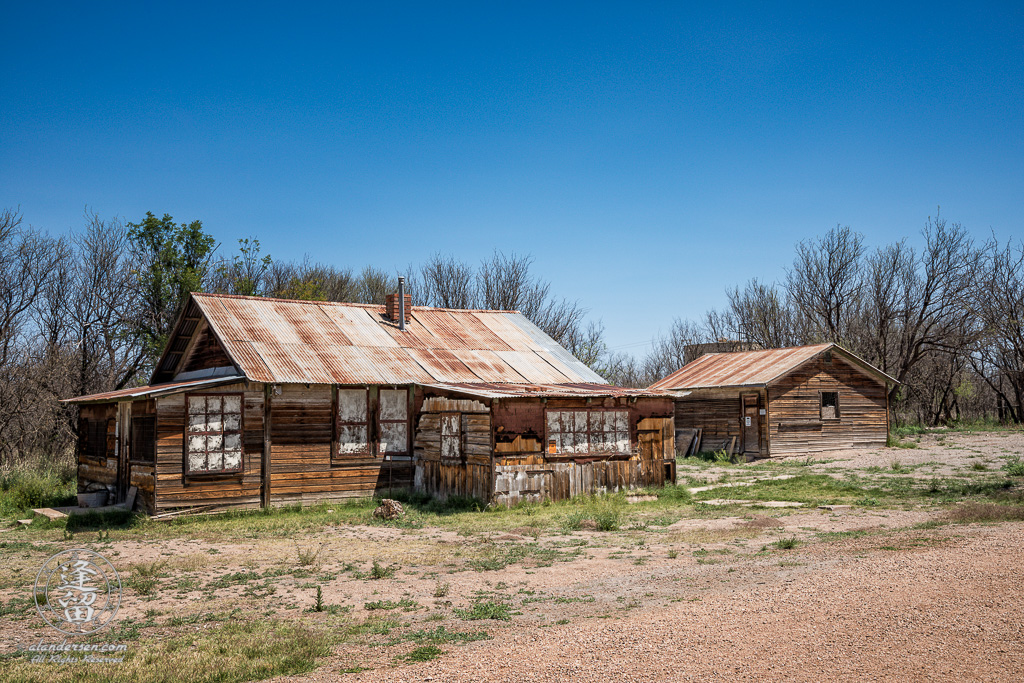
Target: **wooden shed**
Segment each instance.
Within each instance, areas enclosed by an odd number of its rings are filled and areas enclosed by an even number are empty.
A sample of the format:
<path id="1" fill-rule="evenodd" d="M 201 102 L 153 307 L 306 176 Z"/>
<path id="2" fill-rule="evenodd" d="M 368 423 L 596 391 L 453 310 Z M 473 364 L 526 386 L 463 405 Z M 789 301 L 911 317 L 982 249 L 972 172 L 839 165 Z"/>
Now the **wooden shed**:
<path id="1" fill-rule="evenodd" d="M 676 397 L 675 417 L 678 444 L 685 450 L 693 433 L 699 434 L 701 451 L 725 449 L 750 457 L 807 454 L 830 450 L 885 446 L 889 429 L 888 387 L 898 381 L 840 346 L 830 343 L 790 348 L 706 354 L 651 386 L 652 391 L 671 391 Z"/>
<path id="2" fill-rule="evenodd" d="M 193 293 L 147 386 L 69 399 L 80 406 L 78 457 L 79 492 L 107 490 L 111 502 L 124 500 L 130 486 L 138 488 L 137 506 L 152 513 L 199 506 L 259 507 L 415 490 L 438 496 L 472 496 L 486 503 L 508 504 L 660 484 L 674 479 L 673 398 L 665 392 L 612 387 L 518 312 L 456 310 L 412 306 L 408 298 L 390 295 L 386 306 L 299 301 Z"/>

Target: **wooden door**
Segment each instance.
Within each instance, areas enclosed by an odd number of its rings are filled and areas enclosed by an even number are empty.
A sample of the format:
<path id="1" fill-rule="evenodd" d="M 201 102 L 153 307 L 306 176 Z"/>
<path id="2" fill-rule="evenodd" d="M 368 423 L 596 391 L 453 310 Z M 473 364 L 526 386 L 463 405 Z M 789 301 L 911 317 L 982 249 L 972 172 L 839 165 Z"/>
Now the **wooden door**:
<path id="1" fill-rule="evenodd" d="M 741 401 L 742 409 L 741 413 L 743 440 L 743 452 L 747 454 L 756 454 L 760 452 L 760 422 L 759 395 L 755 393 L 741 395 Z"/>

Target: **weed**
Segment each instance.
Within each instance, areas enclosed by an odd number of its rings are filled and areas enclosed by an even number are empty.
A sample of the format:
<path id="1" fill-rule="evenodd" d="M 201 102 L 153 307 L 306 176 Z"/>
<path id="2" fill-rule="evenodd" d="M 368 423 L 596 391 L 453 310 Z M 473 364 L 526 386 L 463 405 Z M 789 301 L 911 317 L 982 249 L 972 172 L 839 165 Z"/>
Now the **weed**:
<path id="1" fill-rule="evenodd" d="M 433 597 L 437 598 L 441 598 L 445 597 L 449 594 L 450 590 L 450 584 L 446 582 L 437 582 L 433 593 Z"/>
<path id="2" fill-rule="evenodd" d="M 1024 462 L 1019 455 L 1015 455 L 1008 458 L 1002 469 L 1010 476 L 1017 477 L 1024 477 Z"/>
<path id="3" fill-rule="evenodd" d="M 380 600 L 372 602 L 368 602 L 364 604 L 364 608 L 369 611 L 378 610 L 392 610 L 401 608 L 407 611 L 418 608 L 419 604 L 409 598 L 403 598 L 398 601 L 384 600 Z"/>
<path id="4" fill-rule="evenodd" d="M 943 518 L 956 523 L 968 524 L 976 522 L 981 523 L 990 523 L 1010 521 L 1024 521 L 1024 505 L 1004 505 L 992 503 L 965 502 L 946 512 Z"/>
<path id="5" fill-rule="evenodd" d="M 318 546 L 305 548 L 296 545 L 296 550 L 299 567 L 310 567 L 318 564 L 320 554 L 323 548 L 323 543 Z"/>
<path id="6" fill-rule="evenodd" d="M 318 585 L 316 589 L 315 601 L 313 608 L 312 608 L 314 612 L 324 612 L 324 605 L 322 587 Z"/>
<path id="7" fill-rule="evenodd" d="M 466 620 L 483 620 L 488 619 L 493 620 L 510 621 L 512 617 L 513 613 L 511 604 L 502 601 L 490 600 L 478 600 L 473 602 L 468 609 L 463 609 L 457 608 L 452 611 L 460 618 Z"/>
<path id="8" fill-rule="evenodd" d="M 386 566 L 381 565 L 377 559 L 374 559 L 369 574 L 369 578 L 379 580 L 393 578 L 399 566 L 394 564 Z"/>
<path id="9" fill-rule="evenodd" d="M 674 549 L 670 549 L 667 553 L 667 557 L 670 559 L 676 559 L 678 556 L 678 551 Z"/>
<path id="10" fill-rule="evenodd" d="M 798 544 L 798 540 L 794 537 L 788 537 L 786 538 L 781 538 L 774 543 L 776 548 L 785 550 L 794 549 Z"/>
<path id="11" fill-rule="evenodd" d="M 428 645 L 416 648 L 402 658 L 406 661 L 411 662 L 423 662 L 432 661 L 445 652 L 442 649 L 433 645 Z"/>
<path id="12" fill-rule="evenodd" d="M 443 626 L 439 626 L 433 629 L 420 630 L 405 634 L 400 638 L 391 642 L 392 645 L 406 641 L 422 644 L 460 644 L 488 639 L 492 637 L 485 631 L 473 631 L 469 632 L 449 631 Z"/>

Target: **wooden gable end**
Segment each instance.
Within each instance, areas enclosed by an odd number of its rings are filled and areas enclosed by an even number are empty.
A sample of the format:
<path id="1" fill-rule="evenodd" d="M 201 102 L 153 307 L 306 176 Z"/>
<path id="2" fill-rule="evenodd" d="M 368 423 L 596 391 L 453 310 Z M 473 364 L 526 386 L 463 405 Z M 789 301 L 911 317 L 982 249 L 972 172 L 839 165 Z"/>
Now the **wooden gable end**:
<path id="1" fill-rule="evenodd" d="M 235 365 L 217 339 L 201 310 L 194 300 L 190 298 L 173 331 L 153 374 L 150 384 L 158 384 L 173 381 L 177 375 L 183 372 Z"/>

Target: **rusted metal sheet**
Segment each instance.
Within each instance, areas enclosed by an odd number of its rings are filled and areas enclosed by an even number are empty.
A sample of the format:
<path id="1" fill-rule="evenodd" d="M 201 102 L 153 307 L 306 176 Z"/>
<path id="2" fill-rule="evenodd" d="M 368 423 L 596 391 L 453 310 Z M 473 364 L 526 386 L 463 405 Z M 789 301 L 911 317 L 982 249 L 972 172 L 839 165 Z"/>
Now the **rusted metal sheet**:
<path id="1" fill-rule="evenodd" d="M 825 351 L 832 351 L 853 362 L 869 373 L 884 381 L 897 381 L 836 344 L 820 344 L 807 346 L 742 352 L 707 354 L 688 364 L 679 370 L 649 387 L 658 390 L 678 390 L 749 386 L 765 386 L 785 375 Z"/>
<path id="2" fill-rule="evenodd" d="M 575 377 L 560 371 L 540 357 L 533 351 L 495 351 L 496 355 L 521 375 L 528 378 L 530 382 L 546 384 L 555 384 L 571 382 Z"/>
<path id="3" fill-rule="evenodd" d="M 612 397 L 655 397 L 662 398 L 669 397 L 670 393 L 646 389 L 633 389 L 604 384 L 573 383 L 569 384 L 527 384 L 471 382 L 467 383 L 439 383 L 425 384 L 428 388 L 432 388 L 484 398 L 531 397 L 581 397 L 585 398 Z"/>
<path id="4" fill-rule="evenodd" d="M 144 397 L 151 397 L 175 393 L 196 388 L 207 388 L 245 381 L 246 377 L 236 376 L 221 377 L 166 383 L 154 386 L 145 386 L 106 392 L 61 400 L 66 403 L 89 403 L 131 400 Z"/>
<path id="5" fill-rule="evenodd" d="M 325 302 L 310 302 L 196 293 L 192 297 L 233 362 L 252 380 L 277 383 L 388 384 L 485 382 L 515 384 L 603 383 L 603 380 L 518 313 L 411 307 L 406 330 L 399 330 L 379 306 Z"/>

